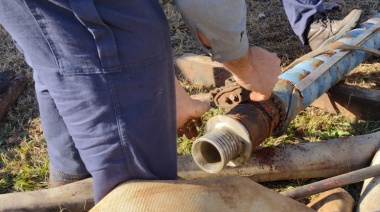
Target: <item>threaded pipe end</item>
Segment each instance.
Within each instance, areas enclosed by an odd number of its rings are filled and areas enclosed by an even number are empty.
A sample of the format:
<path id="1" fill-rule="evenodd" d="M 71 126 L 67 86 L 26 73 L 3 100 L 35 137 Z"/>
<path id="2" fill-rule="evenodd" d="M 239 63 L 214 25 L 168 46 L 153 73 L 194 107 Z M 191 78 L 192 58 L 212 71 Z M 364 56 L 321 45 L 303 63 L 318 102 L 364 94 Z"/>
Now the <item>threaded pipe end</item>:
<path id="1" fill-rule="evenodd" d="M 244 142 L 242 138 L 238 135 L 227 128 L 225 129 L 221 128 L 216 130 L 211 131 L 195 141 L 192 148 L 192 153 L 194 160 L 199 167 L 203 170 L 209 173 L 217 173 L 221 171 L 229 161 L 236 159 L 239 155 L 243 153 L 244 149 Z"/>

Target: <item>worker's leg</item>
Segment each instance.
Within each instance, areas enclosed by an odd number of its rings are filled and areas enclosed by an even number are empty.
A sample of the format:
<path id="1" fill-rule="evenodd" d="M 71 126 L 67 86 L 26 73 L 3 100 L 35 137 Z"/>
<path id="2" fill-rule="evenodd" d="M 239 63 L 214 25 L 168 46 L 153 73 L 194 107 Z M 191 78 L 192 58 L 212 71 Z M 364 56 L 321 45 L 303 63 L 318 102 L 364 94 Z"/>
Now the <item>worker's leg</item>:
<path id="1" fill-rule="evenodd" d="M 338 39 L 345 33 L 355 27 L 361 15 L 362 11 L 358 10 L 352 10 L 343 20 L 329 20 L 325 13 L 322 0 L 282 0 L 288 18 L 293 30 L 304 45 L 309 45 L 312 50 L 314 50 L 326 45 Z M 339 6 L 344 6 L 344 1 L 340 1 L 341 5 Z M 321 14 L 318 16 L 313 16 L 317 14 Z"/>
<path id="2" fill-rule="evenodd" d="M 90 1 L 76 1 L 53 3 L 49 1 L 29 0 L 24 1 L 14 0 L 5 0 L 0 2 L 0 22 L 23 49 L 27 61 L 33 68 L 42 88 L 38 90 L 40 100 L 44 97 L 54 105 L 48 106 L 40 113 L 53 113 L 58 111 L 67 129 L 68 135 L 57 136 L 54 141 L 47 136 L 49 149 L 54 153 L 54 149 L 59 149 L 61 143 L 72 143 L 64 146 L 68 150 L 73 147 L 72 140 L 87 169 L 94 178 L 95 201 L 98 201 L 119 183 L 133 179 L 176 179 L 175 113 L 174 76 L 168 28 L 165 17 L 157 2 L 136 0 L 120 3 L 120 1 L 98 1 L 96 6 Z M 60 171 L 70 174 L 81 174 L 81 167 L 64 164 Z M 46 120 L 44 126 L 44 132 L 52 132 L 61 126 Z M 53 166 L 59 166 L 57 160 L 63 160 L 62 156 L 56 158 L 50 153 Z M 41 114 L 42 119 L 49 118 L 49 114 Z M 55 114 L 54 120 L 59 116 Z"/>
<path id="3" fill-rule="evenodd" d="M 323 0 L 282 0 L 282 3 L 291 26 L 294 32 L 299 38 L 304 45 L 307 45 L 308 43 L 307 35 L 308 29 L 313 20 L 313 16 L 318 13 L 324 13 Z"/>
<path id="4" fill-rule="evenodd" d="M 35 72 L 34 78 L 35 82 L 36 95 L 39 103 L 39 108 L 42 124 L 44 131 L 44 136 L 47 141 L 48 150 L 50 161 L 50 183 L 53 187 L 69 183 L 83 179 L 90 176 L 88 171 L 86 169 L 84 164 L 81 159 L 78 151 L 75 146 L 71 136 L 55 104 L 54 100 L 51 96 L 47 88 Z"/>

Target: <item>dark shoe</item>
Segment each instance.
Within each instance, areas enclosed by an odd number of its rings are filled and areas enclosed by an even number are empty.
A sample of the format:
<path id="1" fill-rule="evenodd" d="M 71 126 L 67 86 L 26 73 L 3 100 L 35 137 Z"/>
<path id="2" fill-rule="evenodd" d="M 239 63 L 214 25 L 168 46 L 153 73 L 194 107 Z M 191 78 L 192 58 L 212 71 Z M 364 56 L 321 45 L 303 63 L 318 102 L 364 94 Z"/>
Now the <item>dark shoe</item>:
<path id="1" fill-rule="evenodd" d="M 307 37 L 311 49 L 314 50 L 327 45 L 332 42 L 340 38 L 344 34 L 356 26 L 362 12 L 362 10 L 353 9 L 343 20 L 330 20 L 326 18 L 318 19 L 311 24 L 308 32 Z"/>

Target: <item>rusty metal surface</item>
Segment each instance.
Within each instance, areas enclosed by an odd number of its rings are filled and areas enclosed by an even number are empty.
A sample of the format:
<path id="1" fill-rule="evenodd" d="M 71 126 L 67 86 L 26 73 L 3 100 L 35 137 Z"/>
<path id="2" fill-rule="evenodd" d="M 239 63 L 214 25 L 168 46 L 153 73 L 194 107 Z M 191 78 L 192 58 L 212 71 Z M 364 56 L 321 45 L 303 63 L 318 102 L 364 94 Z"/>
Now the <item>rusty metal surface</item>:
<path id="1" fill-rule="evenodd" d="M 227 115 L 243 124 L 249 133 L 252 145 L 253 148 L 259 145 L 267 138 L 271 135 L 276 127 L 283 121 L 284 117 L 284 113 L 283 107 L 280 101 L 273 95 L 271 98 L 265 101 L 258 102 L 246 101 L 241 103 L 232 109 Z"/>
<path id="2" fill-rule="evenodd" d="M 366 179 L 380 175 L 380 164 L 361 169 L 344 174 L 334 177 L 323 180 L 299 187 L 282 192 L 280 193 L 283 195 L 289 197 L 293 199 L 301 199 L 325 191 L 351 184 L 362 181 Z"/>
<path id="3" fill-rule="evenodd" d="M 261 144 L 266 138 L 270 136 L 272 131 L 271 127 L 271 121 L 266 112 L 259 108 L 257 104 L 239 104 L 228 113 L 227 115 L 234 119 L 235 119 L 242 123 L 248 131 L 250 136 L 251 142 L 253 148 Z"/>
<path id="4" fill-rule="evenodd" d="M 247 90 L 242 87 L 237 83 L 235 81 L 231 76 L 230 78 L 226 79 L 224 85 L 225 83 L 225 86 L 221 86 L 210 91 L 209 93 L 205 94 L 201 94 L 193 95 L 192 97 L 196 99 L 203 100 L 208 100 L 214 104 L 214 106 L 224 108 L 232 108 L 236 106 L 240 103 L 249 99 L 249 97 L 250 91 Z"/>
<path id="5" fill-rule="evenodd" d="M 191 119 L 186 122 L 183 127 L 177 129 L 177 134 L 180 138 L 181 137 L 184 135 L 189 139 L 193 138 L 197 136 L 198 136 L 199 131 L 198 133 L 197 127 L 201 127 L 202 126 L 202 122 L 201 118 L 197 118 L 195 119 Z"/>
<path id="6" fill-rule="evenodd" d="M 212 98 L 211 99 L 215 104 L 217 107 L 228 108 L 232 108 L 238 105 L 239 103 L 249 99 L 249 97 L 250 91 L 247 90 L 241 87 L 238 83 L 232 83 L 227 85 L 220 88 L 214 89 L 214 90 L 210 92 Z"/>

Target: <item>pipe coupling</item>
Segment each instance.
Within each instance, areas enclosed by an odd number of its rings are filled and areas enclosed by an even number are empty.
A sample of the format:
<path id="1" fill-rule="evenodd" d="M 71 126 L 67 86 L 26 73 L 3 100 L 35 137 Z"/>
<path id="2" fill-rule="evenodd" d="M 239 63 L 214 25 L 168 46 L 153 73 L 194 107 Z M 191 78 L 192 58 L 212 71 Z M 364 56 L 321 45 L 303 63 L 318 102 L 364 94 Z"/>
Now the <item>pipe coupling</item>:
<path id="1" fill-rule="evenodd" d="M 243 164 L 251 155 L 252 147 L 248 131 L 240 122 L 228 116 L 222 115 L 212 117 L 206 124 L 205 135 L 194 141 L 192 148 L 192 155 L 195 162 L 203 171 L 210 173 L 219 173 L 226 165 L 235 167 L 235 166 Z"/>

